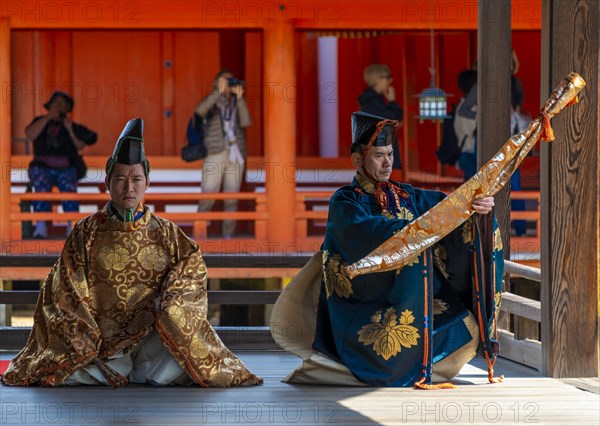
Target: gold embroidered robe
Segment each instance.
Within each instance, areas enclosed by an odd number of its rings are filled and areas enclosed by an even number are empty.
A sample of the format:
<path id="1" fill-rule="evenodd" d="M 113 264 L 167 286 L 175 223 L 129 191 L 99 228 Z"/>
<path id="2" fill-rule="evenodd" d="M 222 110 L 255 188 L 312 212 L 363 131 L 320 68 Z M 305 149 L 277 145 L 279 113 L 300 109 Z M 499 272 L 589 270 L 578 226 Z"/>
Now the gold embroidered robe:
<path id="1" fill-rule="evenodd" d="M 103 210 L 83 220 L 76 225 L 66 242 L 62 253 L 42 286 L 34 317 L 34 325 L 25 348 L 14 358 L 2 378 L 5 384 L 59 386 L 76 370 L 98 359 L 103 360 L 124 350 L 130 350 L 153 330 L 157 331 L 166 347 L 189 376 L 200 386 L 222 387 L 260 384 L 263 380 L 251 373 L 236 356 L 226 348 L 207 320 L 207 270 L 198 246 L 173 223 L 155 216 L 146 208 L 141 218 L 134 222 L 122 222 L 109 216 L 106 205 Z"/>

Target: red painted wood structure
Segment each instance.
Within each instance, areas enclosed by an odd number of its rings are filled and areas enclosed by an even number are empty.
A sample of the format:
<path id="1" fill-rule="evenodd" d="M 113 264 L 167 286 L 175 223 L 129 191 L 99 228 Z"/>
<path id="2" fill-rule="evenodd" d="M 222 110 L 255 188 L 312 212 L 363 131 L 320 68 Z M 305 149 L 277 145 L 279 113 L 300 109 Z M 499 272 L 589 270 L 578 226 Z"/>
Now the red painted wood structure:
<path id="1" fill-rule="evenodd" d="M 43 104 L 54 90 L 62 89 L 75 97 L 74 119 L 99 131 L 99 143 L 85 150 L 85 156 L 108 156 L 125 120 L 138 115 L 146 120 L 147 153 L 156 159 L 177 156 L 184 141 L 185 126 L 194 107 L 210 90 L 212 78 L 219 69 L 226 66 L 246 81 L 246 91 L 254 124 L 247 130 L 249 163 L 256 162 L 266 175 L 267 238 L 283 245 L 294 241 L 295 184 L 293 172 L 304 157 L 319 157 L 319 103 L 333 101 L 338 105 L 340 160 L 332 159 L 335 167 L 346 164 L 350 136 L 349 115 L 358 108 L 357 97 L 364 88 L 362 69 L 372 62 L 388 63 L 393 72 L 399 101 L 406 113 L 401 137 L 405 170 L 412 174 L 427 173 L 437 176 L 457 173 L 441 169 L 432 153 L 439 143 L 440 125 L 435 123 L 417 124 L 417 94 L 429 84 L 429 26 L 435 26 L 437 83 L 454 96 L 449 102 L 458 103 L 457 73 L 472 66 L 476 55 L 477 4 L 433 0 L 374 4 L 368 1 L 340 1 L 318 2 L 301 0 L 293 2 L 235 2 L 139 1 L 62 3 L 33 1 L 3 2 L 1 10 L 2 103 L 0 113 L 3 177 L 16 165 L 11 156 L 26 154 L 24 128 L 34 116 L 43 113 Z M 527 93 L 525 108 L 535 112 L 539 95 L 539 54 L 530 54 L 540 49 L 541 1 L 514 1 L 512 11 L 513 43 L 521 62 L 520 77 Z M 316 67 L 318 37 L 322 35 L 338 36 L 338 99 L 320 99 Z M 3 220 L 0 232 L 1 243 L 9 242 L 8 224 Z M 5 200 L 10 192 L 7 179 L 3 179 L 0 192 Z M 8 217 L 9 203 L 1 203 L 0 216 Z M 326 168 L 323 160 L 317 160 L 317 167 Z M 29 157 L 18 157 L 25 167 Z"/>

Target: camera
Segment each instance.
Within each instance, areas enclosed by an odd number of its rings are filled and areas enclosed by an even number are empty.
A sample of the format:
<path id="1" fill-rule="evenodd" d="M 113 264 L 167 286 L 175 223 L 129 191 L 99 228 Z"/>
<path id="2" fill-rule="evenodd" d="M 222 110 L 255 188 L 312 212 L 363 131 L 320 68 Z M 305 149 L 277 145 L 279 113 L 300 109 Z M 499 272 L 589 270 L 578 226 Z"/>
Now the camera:
<path id="1" fill-rule="evenodd" d="M 229 87 L 242 86 L 244 85 L 244 81 L 240 79 L 238 79 L 234 77 L 231 77 L 227 79 L 228 88 Z"/>

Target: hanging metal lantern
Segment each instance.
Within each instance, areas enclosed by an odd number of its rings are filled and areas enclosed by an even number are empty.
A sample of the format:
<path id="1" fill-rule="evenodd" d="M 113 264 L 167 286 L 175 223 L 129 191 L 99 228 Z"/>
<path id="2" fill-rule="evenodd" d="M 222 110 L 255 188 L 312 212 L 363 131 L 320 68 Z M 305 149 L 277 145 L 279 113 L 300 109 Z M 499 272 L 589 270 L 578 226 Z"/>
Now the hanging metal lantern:
<path id="1" fill-rule="evenodd" d="M 430 32 L 430 57 L 431 65 L 429 69 L 430 77 L 430 87 L 425 89 L 418 95 L 419 99 L 419 121 L 421 124 L 425 120 L 439 121 L 450 118 L 452 117 L 447 114 L 447 95 L 443 89 L 435 87 L 435 77 L 434 54 L 435 50 L 434 39 L 434 30 L 433 13 L 431 13 Z M 433 12 L 433 2 L 430 0 L 430 8 Z"/>
<path id="2" fill-rule="evenodd" d="M 443 120 L 451 117 L 447 113 L 447 96 L 443 89 L 434 87 L 433 86 L 424 90 L 418 95 L 419 99 L 419 115 L 418 117 L 421 123 L 425 120 Z"/>

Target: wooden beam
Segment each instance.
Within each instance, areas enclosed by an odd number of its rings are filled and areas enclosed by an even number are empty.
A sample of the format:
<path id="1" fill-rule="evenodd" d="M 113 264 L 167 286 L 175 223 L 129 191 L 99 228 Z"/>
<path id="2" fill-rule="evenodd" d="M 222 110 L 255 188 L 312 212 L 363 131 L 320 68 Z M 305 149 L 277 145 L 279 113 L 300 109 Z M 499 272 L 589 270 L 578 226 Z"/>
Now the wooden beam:
<path id="1" fill-rule="evenodd" d="M 38 281 L 44 280 L 50 271 L 50 267 L 8 267 L 0 266 L 0 281 L 26 281 L 33 280 Z M 2 292 L 0 290 L 0 295 Z"/>
<path id="2" fill-rule="evenodd" d="M 341 170 L 354 170 L 349 156 L 345 156 L 340 158 L 302 157 L 296 157 L 298 169 L 310 171 L 314 171 L 322 174 L 317 176 L 320 181 L 329 182 L 333 185 L 339 186 L 348 182 L 341 180 L 337 172 Z M 203 160 L 199 160 L 194 162 L 186 162 L 182 160 L 180 155 L 170 156 L 153 156 L 151 155 L 147 157 L 151 164 L 153 171 L 163 169 L 192 170 L 197 170 L 202 167 Z M 84 155 L 85 161 L 90 165 L 88 169 L 94 172 L 91 176 L 98 176 L 98 180 L 102 175 L 107 157 L 106 155 Z M 260 171 L 264 170 L 268 167 L 265 163 L 266 160 L 264 156 L 249 156 L 247 159 L 247 168 L 256 174 Z M 32 155 L 13 155 L 12 162 L 15 168 L 26 169 L 32 159 Z M 444 177 L 444 180 L 456 187 L 460 186 L 462 180 L 450 177 Z M 437 177 L 431 175 L 421 175 L 425 178 L 432 181 Z M 101 168 L 95 168 L 91 166 L 94 165 L 101 165 Z M 86 182 L 91 180 L 86 178 Z"/>
<path id="3" fill-rule="evenodd" d="M 502 302 L 501 307 L 502 311 L 509 313 L 538 322 L 541 322 L 541 302 L 510 293 L 502 293 Z"/>
<path id="4" fill-rule="evenodd" d="M 541 272 L 539 268 L 535 268 L 515 262 L 505 260 L 505 272 L 517 276 L 523 277 L 534 281 L 541 282 Z"/>
<path id="5" fill-rule="evenodd" d="M 598 183 L 600 179 L 599 126 L 599 98 L 600 66 L 598 62 L 600 17 L 600 3 L 596 0 L 549 0 L 543 2 L 541 102 L 545 101 L 553 88 L 570 71 L 578 72 L 588 84 L 580 96 L 581 102 L 563 113 L 552 122 L 557 139 L 553 143 L 541 145 L 541 220 L 542 310 L 543 373 L 551 377 L 598 377 L 600 369 L 599 348 L 599 298 L 600 274 L 598 261 L 600 257 L 599 200 Z"/>
<path id="6" fill-rule="evenodd" d="M 382 2 L 377 6 L 370 0 L 330 0 L 326 1 L 298 0 L 291 2 L 253 1 L 222 2 L 178 0 L 97 1 L 82 0 L 75 2 L 54 2 L 34 0 L 3 1 L 0 13 L 14 21 L 14 27 L 21 29 L 75 28 L 90 29 L 129 29 L 166 28 L 171 29 L 260 28 L 266 20 L 277 19 L 293 22 L 297 28 L 319 30 L 328 29 L 394 30 L 400 29 L 429 30 L 432 14 L 435 29 L 477 29 L 477 1 L 421 0 Z M 514 10 L 512 22 L 515 29 L 540 29 L 540 21 L 541 0 L 513 0 Z M 493 19 L 497 11 L 494 7 L 485 12 Z"/>
<path id="7" fill-rule="evenodd" d="M 280 291 L 254 290 L 208 290 L 208 304 L 215 304 L 246 305 L 257 305 L 274 304 L 280 294 Z M 39 290 L 2 290 L 0 293 L 0 304 L 36 304 L 39 294 Z"/>
<path id="8" fill-rule="evenodd" d="M 261 279 L 268 278 L 283 278 L 292 277 L 296 275 L 300 268 L 243 268 L 231 267 L 227 268 L 209 268 L 209 279 L 225 278 L 230 279 L 250 279 L 257 278 Z M 44 280 L 50 271 L 50 267 L 6 267 L 0 266 L 0 280 L 14 281 Z"/>
<path id="9" fill-rule="evenodd" d="M 310 259 L 310 255 L 299 253 L 295 254 L 291 253 L 286 255 L 275 253 L 264 255 L 255 255 L 247 253 L 229 254 L 224 253 L 216 254 L 208 254 L 204 253 L 203 258 L 208 268 L 302 268 Z M 18 267 L 52 267 L 58 259 L 58 254 L 46 254 L 42 253 L 29 255 L 28 254 L 0 254 L 0 264 L 3 268 Z"/>
<path id="10" fill-rule="evenodd" d="M 241 254 L 211 254 L 204 253 L 203 258 L 209 270 L 209 278 L 278 278 L 293 277 L 311 258 L 305 254 L 290 254 L 286 256 L 275 254 L 270 255 L 245 253 Z M 53 254 L 26 255 L 10 254 L 0 254 L 0 280 L 44 280 L 59 256 Z"/>
<path id="11" fill-rule="evenodd" d="M 503 0 L 480 0 L 478 10 L 478 53 L 477 70 L 478 76 L 477 99 L 477 153 L 479 166 L 491 159 L 501 148 L 510 136 L 510 116 L 511 110 L 510 97 L 511 65 L 512 56 L 511 45 L 511 1 Z M 499 225 L 503 243 L 505 259 L 510 259 L 510 181 L 505 188 L 495 195 L 495 212 Z M 509 275 L 505 274 L 503 291 L 510 291 L 510 282 Z M 503 324 L 499 324 L 504 328 L 508 328 Z"/>
<path id="12" fill-rule="evenodd" d="M 282 350 L 274 341 L 272 337 L 268 326 L 216 326 L 213 327 L 220 338 L 227 347 L 232 350 Z M 4 350 L 11 351 L 15 351 L 23 349 L 31 332 L 31 327 L 10 327 L 0 326 L 0 347 Z"/>
<path id="13" fill-rule="evenodd" d="M 233 255 L 258 254 L 267 254 L 276 252 L 278 247 L 265 239 L 247 238 L 240 238 L 224 239 L 216 238 L 203 240 L 205 239 L 196 240 L 200 248 L 203 255 L 212 254 L 223 254 L 225 253 Z M 63 248 L 64 244 L 64 239 L 56 240 L 32 240 L 12 241 L 4 245 L 0 254 L 19 255 L 54 254 L 59 255 Z M 285 248 L 288 253 L 292 255 L 301 255 L 304 253 L 314 253 L 320 250 L 323 240 L 323 236 L 307 236 L 297 238 L 296 242 L 296 246 Z"/>
<path id="14" fill-rule="evenodd" d="M 519 363 L 527 365 L 541 371 L 542 357 L 541 351 L 542 353 L 541 343 L 533 340 L 515 340 L 513 333 L 503 330 L 498 330 L 498 340 L 502 349 L 500 355 L 501 357 L 509 359 Z"/>

